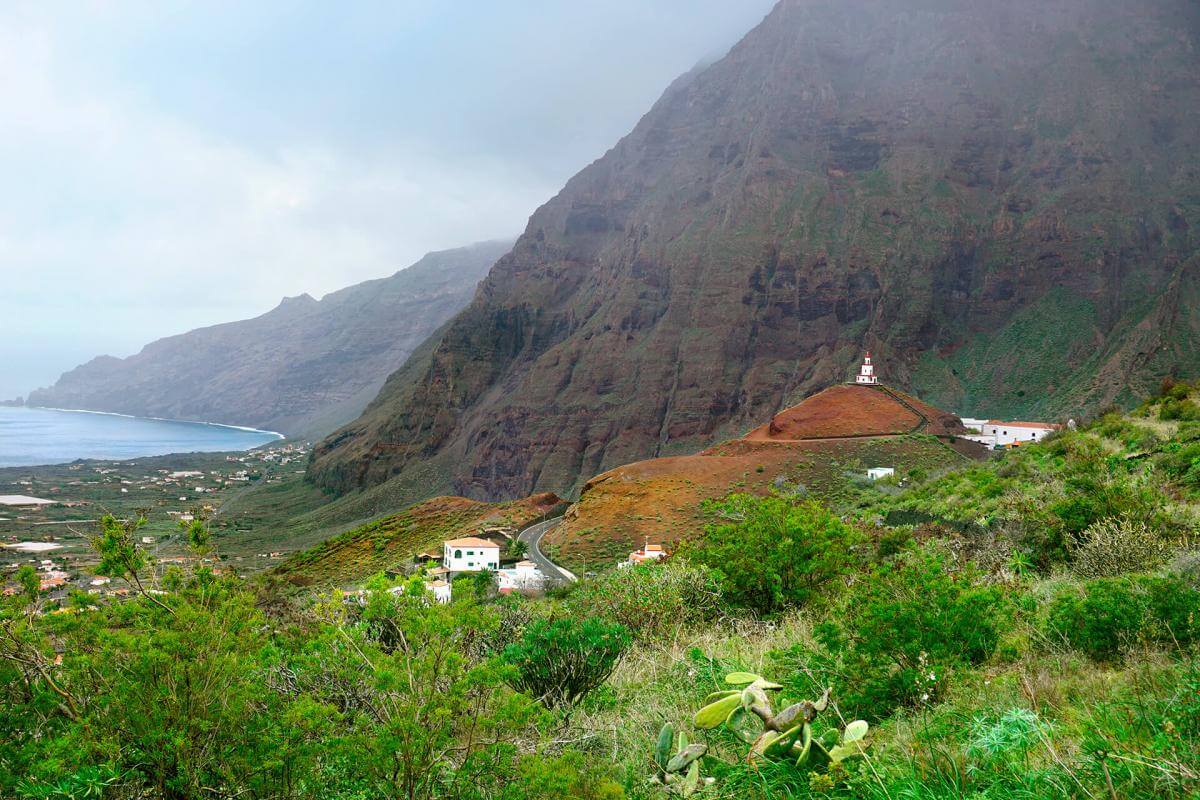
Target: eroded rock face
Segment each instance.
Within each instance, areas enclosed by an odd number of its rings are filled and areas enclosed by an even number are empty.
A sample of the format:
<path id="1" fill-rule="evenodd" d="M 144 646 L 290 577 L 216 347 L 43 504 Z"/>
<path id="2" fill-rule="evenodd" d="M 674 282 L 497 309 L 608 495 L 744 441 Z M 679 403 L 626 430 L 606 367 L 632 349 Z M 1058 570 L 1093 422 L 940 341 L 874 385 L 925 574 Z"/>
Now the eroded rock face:
<path id="1" fill-rule="evenodd" d="M 219 325 L 156 341 L 126 360 L 103 356 L 64 374 L 54 386 L 31 393 L 29 404 L 258 427 L 297 436 L 322 436 L 359 415 L 387 379 L 423 341 L 468 303 L 489 267 L 511 247 L 511 242 L 496 242 L 429 254 L 418 263 L 390 277 L 366 282 L 331 294 L 319 301 L 307 295 L 285 299 L 275 310 L 254 319 Z"/>
<path id="2" fill-rule="evenodd" d="M 1058 416 L 1129 398 L 1169 371 L 1200 371 L 1199 263 L 1194 256 L 1199 219 L 1200 12 L 1191 0 L 845 0 L 785 0 L 724 59 L 675 83 L 632 133 L 533 215 L 526 232 L 431 352 L 393 377 L 367 413 L 317 449 L 311 478 L 341 492 L 394 479 L 421 491 L 450 491 L 480 498 L 517 497 L 538 489 L 569 493 L 590 476 L 629 461 L 687 451 L 744 431 L 819 387 L 848 378 L 864 346 L 873 350 L 885 381 L 943 407 L 974 415 Z"/>

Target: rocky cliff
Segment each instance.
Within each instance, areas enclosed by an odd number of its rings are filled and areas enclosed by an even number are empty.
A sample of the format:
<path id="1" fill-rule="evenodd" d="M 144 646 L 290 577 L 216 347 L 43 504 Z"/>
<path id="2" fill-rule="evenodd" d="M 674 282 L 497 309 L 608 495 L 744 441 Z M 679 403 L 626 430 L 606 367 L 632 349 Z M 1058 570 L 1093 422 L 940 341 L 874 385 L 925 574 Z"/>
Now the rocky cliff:
<path id="1" fill-rule="evenodd" d="M 32 392 L 28 405 L 84 409 L 257 427 L 297 436 L 320 436 L 357 417 L 379 390 L 387 376 L 402 365 L 412 351 L 469 302 L 481 280 L 495 261 L 512 247 L 512 241 L 487 243 L 431 254 L 391 277 L 366 282 L 331 294 L 318 301 L 307 295 L 285 299 L 277 308 L 257 318 L 210 327 L 157 341 L 127 359 L 102 356 L 63 375 L 53 387 Z"/>
<path id="2" fill-rule="evenodd" d="M 1189 0 L 785 0 L 723 59 L 676 82 L 626 139 L 581 173 L 532 217 L 525 233 L 436 345 L 392 378 L 367 413 L 319 446 L 309 473 L 319 484 L 343 491 L 390 482 L 414 496 L 447 491 L 479 498 L 518 497 L 539 489 L 569 493 L 590 476 L 637 459 L 684 452 L 743 431 L 813 390 L 848 377 L 863 347 L 871 348 L 885 380 L 948 409 L 971 415 L 1059 416 L 1131 399 L 1166 372 L 1200 372 L 1200 162 L 1200 6 Z"/>

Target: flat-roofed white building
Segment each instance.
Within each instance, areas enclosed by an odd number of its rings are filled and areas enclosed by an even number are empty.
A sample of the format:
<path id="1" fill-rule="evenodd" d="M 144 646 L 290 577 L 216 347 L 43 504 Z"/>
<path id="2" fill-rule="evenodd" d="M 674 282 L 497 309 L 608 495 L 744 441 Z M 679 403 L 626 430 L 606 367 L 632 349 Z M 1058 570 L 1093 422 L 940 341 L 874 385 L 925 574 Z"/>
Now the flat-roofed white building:
<path id="1" fill-rule="evenodd" d="M 1037 422 L 1030 422 L 990 420 L 983 427 L 982 434 L 986 437 L 995 437 L 995 446 L 1002 447 L 1018 444 L 1040 441 L 1050 434 L 1060 429 L 1061 425 Z"/>
<path id="2" fill-rule="evenodd" d="M 526 560 L 517 563 L 513 567 L 499 570 L 498 575 L 498 588 L 502 593 L 520 590 L 535 590 L 543 587 L 545 580 L 545 576 L 534 562 Z"/>

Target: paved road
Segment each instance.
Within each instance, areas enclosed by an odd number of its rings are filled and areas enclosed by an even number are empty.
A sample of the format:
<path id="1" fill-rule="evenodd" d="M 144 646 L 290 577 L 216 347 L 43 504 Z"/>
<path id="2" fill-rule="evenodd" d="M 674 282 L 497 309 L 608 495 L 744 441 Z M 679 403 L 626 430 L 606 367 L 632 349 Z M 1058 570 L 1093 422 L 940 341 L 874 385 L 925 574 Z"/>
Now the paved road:
<path id="1" fill-rule="evenodd" d="M 537 565 L 550 581 L 563 582 L 576 580 L 576 576 L 567 570 L 555 564 L 540 551 L 540 543 L 546 533 L 559 525 L 563 517 L 557 517 L 531 526 L 521 531 L 517 538 L 526 545 L 526 557 Z"/>

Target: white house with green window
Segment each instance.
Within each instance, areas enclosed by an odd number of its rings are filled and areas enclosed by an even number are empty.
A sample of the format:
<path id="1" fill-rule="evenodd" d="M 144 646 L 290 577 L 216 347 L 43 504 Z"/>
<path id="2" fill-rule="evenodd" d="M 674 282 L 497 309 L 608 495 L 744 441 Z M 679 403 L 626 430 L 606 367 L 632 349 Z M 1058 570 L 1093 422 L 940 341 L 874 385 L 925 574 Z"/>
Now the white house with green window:
<path id="1" fill-rule="evenodd" d="M 484 539 L 468 537 L 444 542 L 443 566 L 452 574 L 464 572 L 498 571 L 500 563 L 500 546 Z"/>

